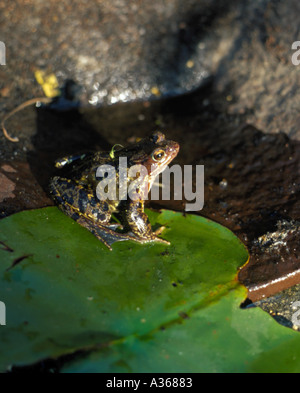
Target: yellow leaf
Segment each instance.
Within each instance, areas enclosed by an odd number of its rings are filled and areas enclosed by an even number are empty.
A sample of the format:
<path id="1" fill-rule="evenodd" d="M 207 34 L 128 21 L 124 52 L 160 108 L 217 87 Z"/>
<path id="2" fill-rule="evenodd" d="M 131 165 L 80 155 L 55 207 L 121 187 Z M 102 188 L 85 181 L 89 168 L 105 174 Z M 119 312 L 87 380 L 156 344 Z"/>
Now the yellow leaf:
<path id="1" fill-rule="evenodd" d="M 56 74 L 49 74 L 47 75 L 44 71 L 40 70 L 36 70 L 35 73 L 35 77 L 37 81 L 41 86 L 46 96 L 52 98 L 56 97 L 60 95 L 59 84 L 55 75 Z"/>

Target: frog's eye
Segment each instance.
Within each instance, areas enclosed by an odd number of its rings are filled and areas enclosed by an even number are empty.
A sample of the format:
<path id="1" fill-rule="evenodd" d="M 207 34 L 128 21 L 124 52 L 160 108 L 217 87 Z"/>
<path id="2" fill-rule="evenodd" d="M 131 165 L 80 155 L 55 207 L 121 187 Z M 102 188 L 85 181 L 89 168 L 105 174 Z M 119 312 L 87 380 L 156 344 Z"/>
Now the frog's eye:
<path id="1" fill-rule="evenodd" d="M 152 158 L 155 161 L 160 161 L 164 158 L 165 154 L 166 153 L 162 150 L 158 150 L 154 152 L 153 151 Z"/>

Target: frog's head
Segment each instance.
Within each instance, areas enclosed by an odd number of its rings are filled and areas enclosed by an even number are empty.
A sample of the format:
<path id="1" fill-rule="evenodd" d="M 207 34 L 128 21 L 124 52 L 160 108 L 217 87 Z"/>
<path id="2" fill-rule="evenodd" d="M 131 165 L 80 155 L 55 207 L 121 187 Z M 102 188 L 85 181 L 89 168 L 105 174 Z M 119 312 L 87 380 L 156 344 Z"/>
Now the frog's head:
<path id="1" fill-rule="evenodd" d="M 151 151 L 148 158 L 147 163 L 143 164 L 146 166 L 151 177 L 155 177 L 165 169 L 177 155 L 180 147 L 178 143 L 171 140 L 167 140 L 164 134 L 160 132 L 155 132 L 157 133 L 152 134 L 150 138 L 150 149 Z"/>
<path id="2" fill-rule="evenodd" d="M 179 143 L 166 139 L 164 134 L 160 132 L 156 132 L 150 136 L 140 140 L 139 142 L 128 147 L 115 151 L 114 152 L 114 161 L 118 162 L 119 158 L 126 157 L 127 161 L 128 169 L 137 166 L 143 166 L 147 171 L 142 173 L 145 173 L 144 181 L 144 185 L 147 186 L 147 190 L 149 191 L 157 175 L 159 175 L 177 155 L 179 151 Z M 139 176 L 142 172 L 137 172 Z"/>
<path id="3" fill-rule="evenodd" d="M 167 166 L 177 155 L 179 151 L 179 143 L 166 139 L 164 134 L 160 132 L 154 132 L 151 136 L 147 137 L 132 145 L 114 152 L 114 159 L 117 163 L 120 157 L 126 157 L 128 161 L 127 164 L 129 168 L 136 165 L 143 165 L 147 170 L 148 175 L 147 177 L 150 187 L 155 177 L 163 171 Z"/>
<path id="4" fill-rule="evenodd" d="M 166 139 L 164 134 L 160 132 L 156 132 L 152 134 L 152 135 L 141 140 L 138 143 L 120 151 L 121 155 L 126 151 L 126 155 L 129 161 L 129 166 L 134 165 L 142 165 L 147 168 L 148 173 L 151 177 L 155 177 L 164 170 L 169 163 L 176 157 L 179 151 L 179 143 Z"/>

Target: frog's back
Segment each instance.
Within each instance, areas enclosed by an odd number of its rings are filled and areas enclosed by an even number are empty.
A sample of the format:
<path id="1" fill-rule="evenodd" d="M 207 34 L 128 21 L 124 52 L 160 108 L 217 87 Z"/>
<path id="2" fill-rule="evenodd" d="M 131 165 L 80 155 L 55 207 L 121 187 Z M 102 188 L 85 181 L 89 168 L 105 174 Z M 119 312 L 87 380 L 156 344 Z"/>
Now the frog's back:
<path id="1" fill-rule="evenodd" d="M 75 182 L 79 184 L 91 187 L 95 186 L 97 180 L 96 177 L 97 170 L 101 165 L 105 165 L 111 164 L 111 160 L 108 153 L 104 152 L 97 152 L 95 153 L 88 153 L 81 156 L 81 158 L 70 162 L 68 164 L 61 168 L 60 173 L 61 176 L 71 179 Z"/>

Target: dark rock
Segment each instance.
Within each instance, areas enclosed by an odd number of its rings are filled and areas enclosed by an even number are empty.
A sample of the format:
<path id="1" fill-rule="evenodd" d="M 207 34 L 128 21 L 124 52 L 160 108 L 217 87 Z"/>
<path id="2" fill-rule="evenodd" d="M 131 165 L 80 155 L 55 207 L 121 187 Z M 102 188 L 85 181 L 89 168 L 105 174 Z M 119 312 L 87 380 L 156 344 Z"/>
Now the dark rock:
<path id="1" fill-rule="evenodd" d="M 20 138 L 20 143 L 14 145 L 0 136 L 0 217 L 22 210 L 43 207 L 52 203 L 47 194 L 48 181 L 53 172 L 53 160 L 67 154 L 90 150 L 107 150 L 116 143 L 126 144 L 159 128 L 182 145 L 177 164 L 205 164 L 205 208 L 198 213 L 219 222 L 234 231 L 249 248 L 251 255 L 250 263 L 240 274 L 240 279 L 252 292 L 253 300 L 272 294 L 296 283 L 299 278 L 295 273 L 300 267 L 299 254 L 299 230 L 292 230 L 300 220 L 300 186 L 299 67 L 292 65 L 292 43 L 300 39 L 298 25 L 300 6 L 298 1 L 242 0 L 177 0 L 144 2 L 119 0 L 87 2 L 76 0 L 71 3 L 65 0 L 0 2 L 1 39 L 6 45 L 6 66 L 0 66 L 0 117 L 26 100 L 44 94 L 34 78 L 34 70 L 39 69 L 55 74 L 64 92 L 64 100 L 50 108 L 28 108 L 18 113 L 6 123 L 10 134 Z M 160 201 L 156 206 L 184 210 L 184 201 Z M 261 288 L 265 291 L 255 294 L 255 288 Z M 288 281 L 285 277 L 295 277 L 294 282 Z M 275 241 L 284 242 L 275 247 Z M 78 109 L 78 101 L 84 109 Z M 276 312 L 280 314 L 280 303 Z"/>

